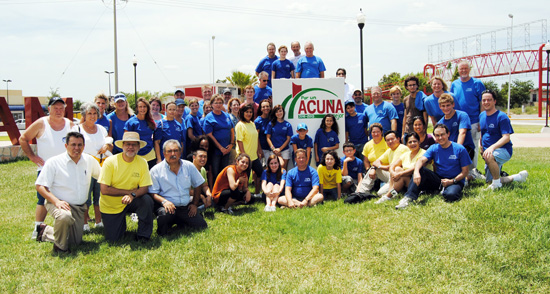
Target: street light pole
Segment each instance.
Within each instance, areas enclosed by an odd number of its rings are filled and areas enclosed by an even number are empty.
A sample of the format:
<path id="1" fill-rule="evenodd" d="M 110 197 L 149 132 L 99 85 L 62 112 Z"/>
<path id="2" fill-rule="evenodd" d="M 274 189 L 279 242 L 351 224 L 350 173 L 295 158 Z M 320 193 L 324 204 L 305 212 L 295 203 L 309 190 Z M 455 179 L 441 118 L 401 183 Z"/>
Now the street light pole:
<path id="1" fill-rule="evenodd" d="M 549 107 L 548 102 L 549 104 L 550 86 L 550 41 L 548 41 L 543 49 L 546 51 L 547 55 L 547 82 L 546 91 L 547 95 L 546 106 L 546 123 L 545 127 L 549 127 L 548 121 L 549 113 Z"/>
<path id="2" fill-rule="evenodd" d="M 511 20 L 510 35 L 510 52 L 509 63 L 510 67 L 509 76 L 508 95 L 507 115 L 510 117 L 510 111 L 511 91 L 511 85 L 512 65 L 512 58 L 513 38 L 513 14 L 509 14 L 508 16 Z"/>
<path id="3" fill-rule="evenodd" d="M 9 107 L 9 83 L 13 81 L 9 79 L 5 80 L 2 81 L 6 83 L 6 89 L 7 103 Z"/>
<path id="4" fill-rule="evenodd" d="M 115 72 L 104 71 L 107 75 L 108 73 L 109 89 L 109 102 L 111 98 L 112 97 L 111 94 L 111 84 L 110 75 L 114 73 Z"/>
<path id="5" fill-rule="evenodd" d="M 212 86 L 214 89 L 215 75 L 215 62 L 214 60 L 215 56 L 214 51 L 214 44 L 215 36 L 212 36 Z"/>
<path id="6" fill-rule="evenodd" d="M 114 28 L 114 67 L 115 87 L 115 93 L 119 93 L 118 86 L 118 66 L 117 47 L 117 35 L 116 8 L 116 0 L 113 0 L 113 8 Z"/>
<path id="7" fill-rule="evenodd" d="M 134 74 L 134 101 L 135 107 L 137 110 L 137 59 L 135 55 L 135 53 L 133 58 Z"/>
<path id="8" fill-rule="evenodd" d="M 365 23 L 365 16 L 362 12 L 362 9 L 360 9 L 360 13 L 358 13 L 357 18 L 358 28 L 359 26 L 360 32 L 360 54 L 361 82 L 361 92 L 363 96 L 362 95 L 363 102 L 364 100 L 364 94 L 365 96 L 364 89 L 364 80 L 363 59 L 363 30 Z"/>

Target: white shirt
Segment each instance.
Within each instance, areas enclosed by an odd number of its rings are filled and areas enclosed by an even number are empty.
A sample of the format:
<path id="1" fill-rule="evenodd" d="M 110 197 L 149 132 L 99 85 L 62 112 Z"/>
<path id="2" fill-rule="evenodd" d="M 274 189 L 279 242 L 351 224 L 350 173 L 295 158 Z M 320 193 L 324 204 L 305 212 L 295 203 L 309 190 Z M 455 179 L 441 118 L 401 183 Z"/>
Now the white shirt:
<path id="1" fill-rule="evenodd" d="M 344 97 L 345 97 L 344 101 L 350 100 L 354 100 L 353 97 L 353 93 L 355 92 L 355 88 L 352 84 L 346 83 L 345 84 L 345 93 Z"/>
<path id="2" fill-rule="evenodd" d="M 305 54 L 301 53 L 300 55 L 292 57 L 293 58 L 287 58 L 294 64 L 295 68 L 297 67 L 297 63 L 299 59 L 305 56 Z"/>
<path id="3" fill-rule="evenodd" d="M 66 135 L 70 130 L 70 120 L 64 118 L 65 125 L 63 129 L 59 131 L 55 131 L 51 126 L 48 121 L 48 117 L 46 116 L 41 118 L 43 121 L 44 127 L 44 131 L 42 135 L 38 138 L 36 138 L 37 155 L 46 161 L 47 159 L 65 152 L 65 141 Z M 38 169 L 39 172 L 42 168 L 40 165 Z"/>
<path id="4" fill-rule="evenodd" d="M 108 143 L 112 144 L 114 140 L 110 137 L 108 137 L 108 133 L 104 127 L 100 125 L 96 125 L 97 129 L 96 133 L 93 134 L 87 133 L 81 125 L 76 125 L 70 130 L 72 131 L 81 133 L 84 136 L 85 142 L 84 152 L 97 158 L 101 157 L 98 152 L 104 145 Z M 110 155 L 110 151 L 109 154 L 104 155 L 105 158 L 108 155 Z"/>
<path id="5" fill-rule="evenodd" d="M 94 158 L 87 154 L 83 153 L 78 163 L 74 163 L 65 150 L 62 154 L 52 157 L 46 161 L 35 183 L 35 184 L 47 187 L 54 196 L 73 205 L 82 205 L 87 201 L 91 179 L 93 177 L 97 179 L 99 177 L 100 169 L 99 163 Z"/>

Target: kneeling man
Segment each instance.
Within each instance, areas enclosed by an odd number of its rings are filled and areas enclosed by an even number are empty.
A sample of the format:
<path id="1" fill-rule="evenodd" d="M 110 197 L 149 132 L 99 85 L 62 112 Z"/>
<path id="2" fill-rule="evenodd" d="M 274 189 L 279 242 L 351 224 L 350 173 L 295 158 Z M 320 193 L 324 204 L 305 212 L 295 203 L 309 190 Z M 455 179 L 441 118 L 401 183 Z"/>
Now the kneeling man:
<path id="1" fill-rule="evenodd" d="M 68 252 L 70 244 L 79 244 L 82 240 L 84 220 L 84 215 L 88 208 L 86 202 L 92 177 L 98 178 L 100 170 L 99 163 L 91 155 L 83 154 L 84 146 L 84 136 L 77 132 L 69 132 L 66 137 L 66 152 L 48 159 L 45 163 L 39 176 L 36 181 L 36 190 L 46 199 L 45 207 L 55 220 L 54 227 L 48 226 L 43 223 L 37 226 L 38 236 L 36 240 L 54 242 L 54 252 Z"/>
<path id="2" fill-rule="evenodd" d="M 481 149 L 482 156 L 486 163 L 485 171 L 487 183 L 492 182 L 487 188 L 493 190 L 501 188 L 502 184 L 514 181 L 521 182 L 526 181 L 528 174 L 527 170 L 520 171 L 518 174 L 501 178 L 500 174 L 503 164 L 510 160 L 513 152 L 510 136 L 514 132 L 509 119 L 507 115 L 496 108 L 496 100 L 495 93 L 491 90 L 487 90 L 482 93 L 482 106 L 485 111 L 480 114 L 481 142 Z"/>
<path id="3" fill-rule="evenodd" d="M 182 147 L 177 140 L 168 140 L 163 145 L 164 160 L 151 169 L 151 176 L 153 183 L 149 188 L 149 192 L 155 202 L 155 212 L 157 216 L 157 222 L 158 226 L 157 231 L 157 235 L 166 235 L 169 229 L 175 224 L 179 226 L 185 225 L 195 229 L 203 229 L 207 227 L 207 224 L 200 213 L 196 213 L 200 197 L 194 197 L 192 204 L 190 200 L 190 188 L 194 187 L 194 195 L 200 195 L 202 190 L 202 186 L 205 181 L 195 166 L 191 162 L 181 159 Z"/>
<path id="4" fill-rule="evenodd" d="M 100 208 L 104 224 L 105 236 L 108 241 L 117 241 L 122 238 L 126 230 L 126 213 L 136 213 L 138 217 L 138 229 L 136 237 L 137 241 L 145 242 L 149 240 L 153 229 L 153 202 L 151 198 L 147 193 L 148 189 L 152 182 L 148 167 L 147 161 L 140 156 L 137 156 L 139 149 L 145 146 L 146 142 L 141 140 L 138 132 L 125 132 L 122 139 L 115 142 L 115 145 L 124 151 L 106 159 L 103 165 L 99 179 L 101 193 L 100 204 Z"/>
<path id="5" fill-rule="evenodd" d="M 305 206 L 313 206 L 323 201 L 323 195 L 319 193 L 319 177 L 317 171 L 312 167 L 308 165 L 307 158 L 307 152 L 303 149 L 297 149 L 295 153 L 296 166 L 288 172 L 285 187 L 286 191 L 284 196 L 279 197 L 278 202 L 281 206 L 286 206 L 292 208 L 297 207 L 301 208 Z"/>
<path id="6" fill-rule="evenodd" d="M 413 178 L 404 197 L 395 208 L 400 209 L 407 207 L 412 201 L 417 199 L 421 191 L 435 191 L 442 190 L 441 193 L 446 201 L 452 202 L 460 199 L 465 182 L 465 178 L 468 174 L 468 168 L 471 163 L 471 160 L 465 147 L 449 140 L 449 130 L 445 124 L 437 123 L 433 132 L 437 144 L 432 145 L 416 163 Z M 425 164 L 433 159 L 436 173 L 424 167 Z"/>

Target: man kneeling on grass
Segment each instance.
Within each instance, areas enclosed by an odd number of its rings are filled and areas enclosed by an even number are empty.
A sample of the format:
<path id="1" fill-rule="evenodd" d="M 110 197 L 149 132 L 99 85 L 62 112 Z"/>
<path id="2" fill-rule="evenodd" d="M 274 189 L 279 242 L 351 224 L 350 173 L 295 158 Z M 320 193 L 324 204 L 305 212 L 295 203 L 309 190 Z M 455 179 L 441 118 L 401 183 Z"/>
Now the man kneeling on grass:
<path id="1" fill-rule="evenodd" d="M 84 215 L 88 208 L 86 202 L 92 177 L 96 178 L 99 176 L 100 168 L 99 164 L 93 157 L 83 153 L 84 147 L 84 136 L 77 132 L 68 132 L 66 139 L 66 152 L 48 159 L 36 181 L 36 190 L 46 199 L 45 207 L 55 220 L 54 227 L 48 226 L 43 223 L 37 226 L 38 235 L 36 240 L 54 242 L 54 252 L 69 252 L 69 244 L 79 244 L 82 240 L 84 219 Z"/>
<path id="2" fill-rule="evenodd" d="M 279 205 L 291 208 L 297 207 L 301 208 L 305 206 L 313 206 L 323 201 L 323 195 L 319 193 L 319 177 L 316 170 L 312 167 L 308 165 L 307 158 L 307 152 L 303 149 L 296 149 L 295 156 L 296 166 L 287 173 L 285 188 L 285 195 L 280 197 L 278 201 Z"/>
<path id="3" fill-rule="evenodd" d="M 203 229 L 207 227 L 207 224 L 200 213 L 197 213 L 200 192 L 205 181 L 197 169 L 191 162 L 181 159 L 182 147 L 177 140 L 168 140 L 163 145 L 164 160 L 153 167 L 150 172 L 153 183 L 148 190 L 150 194 L 155 202 L 154 210 L 157 216 L 157 221 L 158 225 L 157 232 L 159 236 L 166 235 L 171 227 L 175 224 L 183 226 L 187 226 L 193 229 Z M 190 196 L 190 187 L 194 187 L 194 195 L 197 195 L 191 203 Z"/>
<path id="4" fill-rule="evenodd" d="M 433 133 L 437 144 L 432 145 L 416 163 L 413 178 L 404 197 L 395 208 L 400 209 L 407 207 L 412 201 L 417 199 L 421 191 L 440 191 L 445 200 L 450 202 L 458 200 L 462 197 L 462 192 L 464 185 L 464 180 L 468 173 L 469 167 L 471 160 L 466 149 L 462 145 L 449 141 L 449 130 L 445 124 L 436 124 Z M 433 172 L 423 166 L 432 159 L 437 172 Z"/>
<path id="5" fill-rule="evenodd" d="M 515 175 L 500 178 L 500 174 L 503 164 L 510 160 L 513 151 L 510 136 L 514 132 L 509 119 L 506 114 L 496 109 L 496 100 L 495 93 L 491 90 L 487 90 L 482 93 L 482 106 L 485 111 L 480 114 L 481 142 L 481 149 L 482 156 L 486 163 L 485 170 L 487 183 L 492 182 L 487 189 L 494 190 L 498 189 L 502 187 L 502 183 L 506 183 L 514 181 L 521 182 L 525 182 L 529 173 L 524 170 Z"/>

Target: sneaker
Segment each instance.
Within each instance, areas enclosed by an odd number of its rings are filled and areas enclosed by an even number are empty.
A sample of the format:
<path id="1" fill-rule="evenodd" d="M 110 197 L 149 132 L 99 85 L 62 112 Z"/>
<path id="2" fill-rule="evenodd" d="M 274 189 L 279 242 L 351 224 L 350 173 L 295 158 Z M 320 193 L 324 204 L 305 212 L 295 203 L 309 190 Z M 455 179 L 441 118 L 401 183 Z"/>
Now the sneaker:
<path id="1" fill-rule="evenodd" d="M 516 181 L 518 182 L 525 182 L 528 176 L 528 172 L 525 170 L 521 171 L 518 174 L 520 177 L 521 178 Z"/>
<path id="2" fill-rule="evenodd" d="M 272 212 L 271 207 L 272 206 L 266 205 L 264 209 L 265 212 L 270 212 L 271 210 Z"/>
<path id="3" fill-rule="evenodd" d="M 86 232 L 90 232 L 90 228 L 89 223 L 88 225 L 87 223 L 83 225 L 83 231 Z"/>
<path id="4" fill-rule="evenodd" d="M 493 190 L 493 191 L 498 189 L 502 187 L 502 184 L 501 183 L 497 184 L 496 183 L 492 183 L 484 190 Z"/>
<path id="5" fill-rule="evenodd" d="M 376 204 L 380 204 L 387 201 L 389 201 L 393 198 L 388 197 L 385 195 L 383 195 L 379 200 L 374 203 Z"/>
<path id="6" fill-rule="evenodd" d="M 36 225 L 32 233 L 31 238 L 32 240 L 36 240 L 38 234 L 37 227 Z"/>
<path id="7" fill-rule="evenodd" d="M 397 206 L 394 207 L 397 209 L 403 209 L 409 206 L 409 205 L 412 200 L 412 199 L 408 197 L 403 197 L 405 198 L 402 198 Z"/>
<path id="8" fill-rule="evenodd" d="M 221 212 L 231 215 L 234 213 L 231 207 L 227 208 L 228 209 L 223 208 L 222 207 Z"/>
<path id="9" fill-rule="evenodd" d="M 104 226 L 102 222 L 98 223 L 96 223 L 95 226 L 95 228 L 103 228 Z"/>
<path id="10" fill-rule="evenodd" d="M 137 213 L 132 213 L 131 216 L 131 220 L 134 222 L 138 222 L 138 218 Z"/>
<path id="11" fill-rule="evenodd" d="M 486 178 L 485 176 L 480 173 L 477 169 L 478 168 L 474 168 L 474 169 L 470 171 L 469 175 L 475 180 L 482 179 L 480 180 L 485 180 Z"/>

